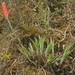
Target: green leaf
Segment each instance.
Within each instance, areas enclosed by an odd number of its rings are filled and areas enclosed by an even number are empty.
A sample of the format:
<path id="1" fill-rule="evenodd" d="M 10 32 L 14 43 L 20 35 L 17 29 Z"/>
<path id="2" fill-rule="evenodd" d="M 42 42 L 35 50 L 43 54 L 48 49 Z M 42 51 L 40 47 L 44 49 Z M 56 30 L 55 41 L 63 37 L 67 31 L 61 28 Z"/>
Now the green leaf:
<path id="1" fill-rule="evenodd" d="M 39 42 L 37 38 L 35 38 L 35 41 L 31 40 L 33 45 L 33 46 L 37 52 L 38 55 L 39 50 L 38 52 L 39 48 Z"/>
<path id="2" fill-rule="evenodd" d="M 52 54 L 50 54 L 47 59 L 47 63 L 52 61 L 53 59 Z"/>
<path id="3" fill-rule="evenodd" d="M 44 49 L 44 47 L 45 37 L 43 37 L 43 38 L 39 36 L 39 41 L 40 49 L 41 55 Z"/>
<path id="4" fill-rule="evenodd" d="M 47 46 L 45 53 L 45 57 L 47 57 L 48 53 L 51 51 L 52 47 L 51 41 Z"/>
<path id="5" fill-rule="evenodd" d="M 19 50 L 28 60 L 29 58 L 29 56 L 27 50 L 26 50 L 21 47 L 20 46 Z"/>
<path id="6" fill-rule="evenodd" d="M 52 55 L 54 58 L 54 40 L 53 42 L 51 38 L 52 50 Z"/>
<path id="7" fill-rule="evenodd" d="M 69 55 L 72 51 L 71 48 L 73 44 L 69 44 L 64 51 L 63 56 L 64 58 Z"/>
<path id="8" fill-rule="evenodd" d="M 60 9 L 58 7 L 54 9 L 56 13 L 60 12 Z"/>
<path id="9" fill-rule="evenodd" d="M 61 65 L 65 58 L 66 58 L 70 55 L 73 50 L 71 49 L 74 43 L 70 43 L 65 49 L 60 62 Z"/>
<path id="10" fill-rule="evenodd" d="M 29 49 L 30 53 L 33 53 L 34 51 L 33 47 L 31 43 L 29 43 Z"/>

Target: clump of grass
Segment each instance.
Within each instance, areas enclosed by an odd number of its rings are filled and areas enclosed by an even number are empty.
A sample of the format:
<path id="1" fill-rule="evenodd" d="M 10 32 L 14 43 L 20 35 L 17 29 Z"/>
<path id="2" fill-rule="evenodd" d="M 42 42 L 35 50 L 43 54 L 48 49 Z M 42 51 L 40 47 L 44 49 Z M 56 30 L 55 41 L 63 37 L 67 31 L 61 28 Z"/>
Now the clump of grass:
<path id="1" fill-rule="evenodd" d="M 46 37 L 40 37 L 40 36 L 38 38 L 35 38 L 34 42 L 32 39 L 31 42 L 29 43 L 29 46 L 27 50 L 21 43 L 21 47 L 19 48 L 20 51 L 25 56 L 26 59 L 28 59 L 31 63 L 34 63 L 36 65 L 36 60 L 39 65 L 44 64 L 44 65 L 48 63 L 53 63 L 58 61 L 60 61 L 60 64 L 62 64 L 64 60 L 65 60 L 71 53 L 72 52 L 72 46 L 73 46 L 73 44 L 69 44 L 68 46 L 67 45 L 64 51 L 63 54 L 60 55 L 58 55 L 55 53 L 55 49 L 54 49 L 55 48 L 54 40 L 50 39 L 50 42 L 47 43 L 45 42 Z M 46 43 L 46 44 L 45 43 Z"/>
<path id="2" fill-rule="evenodd" d="M 74 43 L 70 43 L 69 46 L 68 44 L 64 51 L 60 61 L 60 64 L 62 64 L 64 60 L 68 57 L 69 57 L 69 56 L 73 50 L 72 47 Z"/>
<path id="3" fill-rule="evenodd" d="M 21 43 L 21 47 L 19 49 L 22 54 L 30 61 L 31 61 L 31 57 L 34 63 L 34 60 L 37 60 L 38 63 L 42 61 L 43 62 L 45 63 L 50 62 L 53 60 L 54 56 L 54 42 L 51 38 L 51 40 L 48 44 L 47 42 L 47 46 L 45 46 L 45 41 L 46 37 L 40 37 L 40 35 L 37 39 L 36 37 L 34 41 L 32 39 L 31 41 L 33 42 L 29 43 L 29 47 L 27 51 Z M 52 57 L 51 58 L 51 56 L 52 56 Z"/>

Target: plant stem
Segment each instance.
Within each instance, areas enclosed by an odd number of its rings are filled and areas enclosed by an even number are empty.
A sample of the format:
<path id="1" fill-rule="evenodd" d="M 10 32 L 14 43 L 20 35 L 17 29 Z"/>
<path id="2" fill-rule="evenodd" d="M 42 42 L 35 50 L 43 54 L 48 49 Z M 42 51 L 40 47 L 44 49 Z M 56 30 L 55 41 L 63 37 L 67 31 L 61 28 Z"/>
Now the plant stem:
<path id="1" fill-rule="evenodd" d="M 10 22 L 9 18 L 6 18 L 7 21 L 9 25 L 10 30 L 13 31 L 13 28 Z M 17 38 L 17 39 L 20 45 L 20 38 Z"/>
<path id="2" fill-rule="evenodd" d="M 6 19 L 9 25 L 11 31 L 13 31 L 13 28 L 11 24 L 9 19 L 7 17 Z"/>

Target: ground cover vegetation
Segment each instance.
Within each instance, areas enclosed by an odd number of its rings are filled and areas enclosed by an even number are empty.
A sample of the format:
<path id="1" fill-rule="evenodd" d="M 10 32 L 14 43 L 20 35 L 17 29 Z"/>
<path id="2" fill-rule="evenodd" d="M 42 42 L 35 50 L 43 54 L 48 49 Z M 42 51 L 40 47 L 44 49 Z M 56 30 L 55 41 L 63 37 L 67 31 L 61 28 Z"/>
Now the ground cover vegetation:
<path id="1" fill-rule="evenodd" d="M 0 75 L 75 75 L 75 0 L 0 0 Z"/>

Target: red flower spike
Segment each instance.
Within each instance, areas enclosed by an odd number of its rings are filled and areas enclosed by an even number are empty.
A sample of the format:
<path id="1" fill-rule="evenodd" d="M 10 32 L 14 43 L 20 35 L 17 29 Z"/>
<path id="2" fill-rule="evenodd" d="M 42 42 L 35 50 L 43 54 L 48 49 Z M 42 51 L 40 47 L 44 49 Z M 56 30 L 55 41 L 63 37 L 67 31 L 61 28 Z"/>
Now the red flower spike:
<path id="1" fill-rule="evenodd" d="M 10 9 L 9 11 L 5 2 L 2 2 L 2 12 L 5 18 L 9 18 L 8 17 L 10 13 Z"/>

